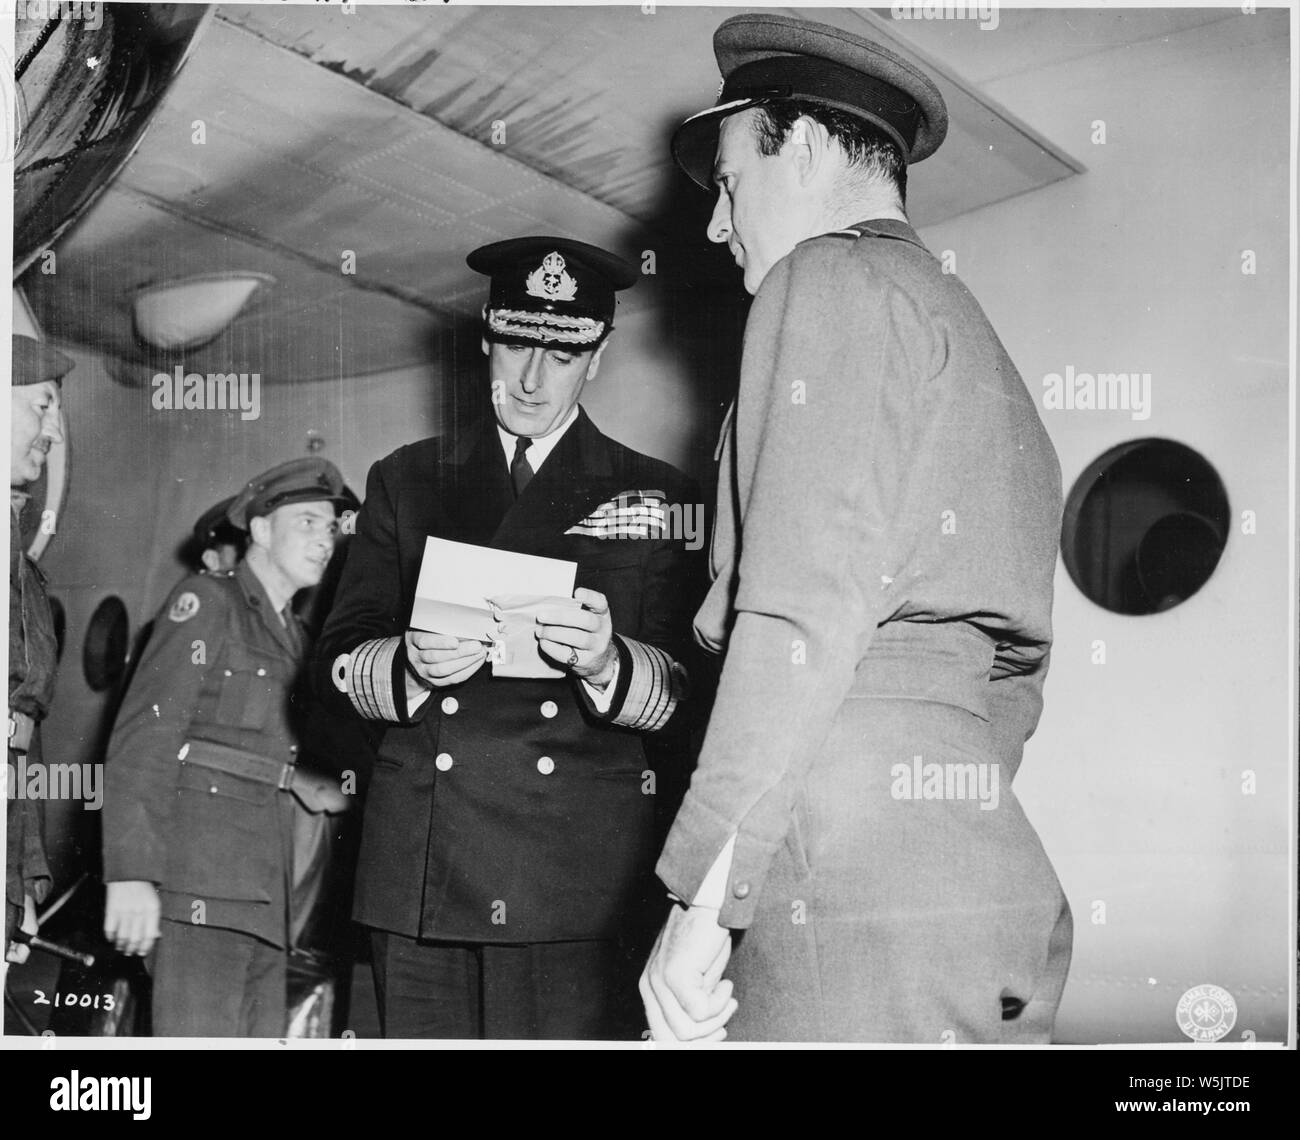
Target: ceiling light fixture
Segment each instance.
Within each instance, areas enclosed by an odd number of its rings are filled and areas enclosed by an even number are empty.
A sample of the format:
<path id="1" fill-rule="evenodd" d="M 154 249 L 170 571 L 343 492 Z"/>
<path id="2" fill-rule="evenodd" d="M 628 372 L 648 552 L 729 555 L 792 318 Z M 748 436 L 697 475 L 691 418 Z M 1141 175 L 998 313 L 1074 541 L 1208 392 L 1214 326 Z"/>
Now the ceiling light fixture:
<path id="1" fill-rule="evenodd" d="M 137 337 L 153 347 L 166 350 L 183 350 L 197 348 L 209 342 L 230 325 L 258 291 L 274 284 L 276 279 L 267 274 L 247 272 L 227 272 L 193 276 L 138 287 L 133 294 L 133 312 Z"/>

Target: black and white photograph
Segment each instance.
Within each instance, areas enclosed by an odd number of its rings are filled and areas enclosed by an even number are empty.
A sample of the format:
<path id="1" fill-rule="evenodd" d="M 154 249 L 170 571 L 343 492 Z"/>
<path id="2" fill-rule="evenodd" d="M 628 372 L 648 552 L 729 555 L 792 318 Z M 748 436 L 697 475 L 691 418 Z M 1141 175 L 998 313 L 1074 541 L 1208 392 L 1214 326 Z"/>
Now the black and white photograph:
<path id="1" fill-rule="evenodd" d="M 736 1050 L 752 1045 L 1105 1047 L 1267 1051 L 1296 1045 L 1297 583 L 1295 520 L 1297 10 L 1293 4 L 1026 6 L 919 3 L 874 8 L 421 2 L 103 3 L 6 0 L 0 35 L 13 293 L 6 348 L 11 482 L 3 1047 L 108 1047 L 284 1044 Z M 1231 1089 L 1179 1088 L 1149 1064 L 1130 1095 L 1200 1115 L 1243 1110 Z M 76 1071 L 44 1097 L 53 1109 L 109 1107 Z"/>

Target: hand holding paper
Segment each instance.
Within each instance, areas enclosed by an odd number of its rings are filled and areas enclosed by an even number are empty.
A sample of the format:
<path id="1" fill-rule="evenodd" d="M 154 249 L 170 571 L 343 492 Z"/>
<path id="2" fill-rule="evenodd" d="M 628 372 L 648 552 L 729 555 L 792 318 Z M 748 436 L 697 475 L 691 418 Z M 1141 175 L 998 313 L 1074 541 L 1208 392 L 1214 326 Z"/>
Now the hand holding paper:
<path id="1" fill-rule="evenodd" d="M 539 607 L 536 614 L 538 644 L 543 654 L 565 665 L 570 673 L 602 688 L 612 679 L 617 652 L 612 643 L 612 623 L 607 599 L 598 591 L 581 588 L 575 591 L 573 599 L 551 599 L 553 603 Z"/>
<path id="2" fill-rule="evenodd" d="M 429 685 L 444 686 L 467 680 L 486 658 L 492 660 L 494 675 L 514 677 L 559 677 L 565 675 L 539 655 L 535 611 L 541 606 L 579 608 L 571 598 L 576 572 L 575 563 L 433 538 L 427 538 L 406 642 L 411 665 Z M 571 649 L 565 649 L 559 663 L 567 663 Z"/>
<path id="3" fill-rule="evenodd" d="M 446 687 L 466 680 L 487 660 L 487 648 L 481 640 L 461 639 L 449 635 L 408 629 L 405 638 L 406 652 L 411 668 L 425 684 L 435 687 Z"/>
<path id="4" fill-rule="evenodd" d="M 489 652 L 494 676 L 544 678 L 556 678 L 564 675 L 563 669 L 568 657 L 568 650 L 554 662 L 547 661 L 539 654 L 538 629 L 539 614 L 577 605 L 572 599 L 554 596 L 509 595 L 488 599 L 497 628 L 496 638 Z"/>

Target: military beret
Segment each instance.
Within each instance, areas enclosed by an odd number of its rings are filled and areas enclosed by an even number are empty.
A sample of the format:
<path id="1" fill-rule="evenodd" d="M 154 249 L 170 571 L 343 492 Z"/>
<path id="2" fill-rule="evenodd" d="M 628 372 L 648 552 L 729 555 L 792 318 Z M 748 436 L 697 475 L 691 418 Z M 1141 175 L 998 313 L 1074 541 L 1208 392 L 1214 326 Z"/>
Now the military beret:
<path id="1" fill-rule="evenodd" d="M 13 334 L 13 354 L 12 383 L 14 387 L 38 384 L 48 380 L 58 384 L 75 365 L 75 361 L 43 342 L 22 334 Z"/>
<path id="2" fill-rule="evenodd" d="M 832 26 L 776 14 L 754 13 L 734 16 L 721 23 L 714 35 L 714 51 L 723 80 L 715 106 L 690 117 L 678 127 L 671 142 L 673 158 L 694 181 L 710 190 L 721 120 L 732 114 L 783 99 L 800 99 L 833 107 L 868 121 L 895 141 L 910 164 L 932 155 L 945 138 L 948 124 L 947 108 L 938 87 L 920 69 L 891 51 L 863 37 Z"/>
<path id="3" fill-rule="evenodd" d="M 345 501 L 343 479 L 337 468 L 330 461 L 320 458 L 299 458 L 279 465 L 250 480 L 229 505 L 226 516 L 231 525 L 247 530 L 250 519 L 268 514 L 287 503 L 310 501 L 329 501 L 337 503 Z"/>
<path id="4" fill-rule="evenodd" d="M 206 510 L 194 524 L 193 535 L 200 548 L 206 548 L 220 541 L 224 531 L 239 530 L 228 518 L 228 511 L 234 500 L 234 496 L 224 499 Z"/>
<path id="5" fill-rule="evenodd" d="M 598 247 L 569 239 L 535 236 L 497 242 L 476 249 L 466 257 L 470 268 L 491 278 L 486 334 L 488 341 L 584 351 L 596 347 L 611 331 L 616 301 L 615 292 L 630 287 L 638 277 L 633 265 Z"/>

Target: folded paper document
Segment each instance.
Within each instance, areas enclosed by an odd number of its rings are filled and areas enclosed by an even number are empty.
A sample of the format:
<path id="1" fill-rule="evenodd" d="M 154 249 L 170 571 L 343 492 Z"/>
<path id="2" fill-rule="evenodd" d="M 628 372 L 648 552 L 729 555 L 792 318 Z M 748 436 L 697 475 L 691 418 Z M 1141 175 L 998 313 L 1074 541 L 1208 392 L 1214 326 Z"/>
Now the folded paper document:
<path id="1" fill-rule="evenodd" d="M 489 654 L 495 675 L 515 677 L 558 677 L 564 674 L 540 656 L 534 634 L 536 609 L 543 604 L 566 603 L 577 606 L 572 597 L 577 568 L 575 563 L 427 537 L 410 622 L 412 628 L 482 642 L 492 647 Z"/>
<path id="2" fill-rule="evenodd" d="M 580 604 L 570 597 L 514 595 L 489 599 L 497 625 L 496 639 L 488 653 L 494 675 L 509 677 L 559 677 L 565 675 L 540 654 L 536 634 L 536 616 L 543 606 L 567 605 L 580 610 Z"/>

